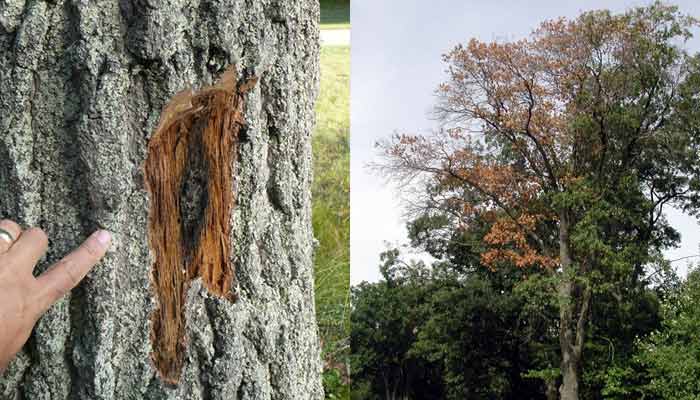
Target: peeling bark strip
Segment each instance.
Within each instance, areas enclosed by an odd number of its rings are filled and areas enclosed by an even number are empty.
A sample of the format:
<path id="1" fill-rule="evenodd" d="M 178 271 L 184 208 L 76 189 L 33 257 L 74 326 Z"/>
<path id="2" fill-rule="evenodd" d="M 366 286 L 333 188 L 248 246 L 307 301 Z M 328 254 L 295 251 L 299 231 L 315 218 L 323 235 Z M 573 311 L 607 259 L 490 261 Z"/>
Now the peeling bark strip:
<path id="1" fill-rule="evenodd" d="M 147 189 L 151 198 L 149 218 L 149 244 L 155 257 L 152 273 L 153 284 L 159 301 L 158 308 L 152 315 L 152 358 L 164 381 L 173 384 L 178 382 L 182 370 L 185 340 L 184 298 L 190 281 L 199 276 L 211 293 L 234 302 L 236 297 L 231 291 L 235 268 L 230 263 L 230 215 L 234 205 L 233 186 L 233 169 L 237 154 L 238 134 L 244 124 L 243 109 L 243 95 L 257 83 L 256 77 L 239 83 L 235 68 L 231 66 L 216 85 L 204 88 L 193 94 L 190 89 L 178 93 L 164 109 L 157 129 L 148 145 L 148 154 L 144 168 Z"/>

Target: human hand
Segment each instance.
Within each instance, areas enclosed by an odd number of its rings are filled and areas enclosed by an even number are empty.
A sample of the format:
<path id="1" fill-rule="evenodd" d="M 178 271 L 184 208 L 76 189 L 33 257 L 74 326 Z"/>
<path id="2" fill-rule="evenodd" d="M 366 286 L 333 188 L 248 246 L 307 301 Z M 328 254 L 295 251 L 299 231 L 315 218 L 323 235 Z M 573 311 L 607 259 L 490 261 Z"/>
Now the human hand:
<path id="1" fill-rule="evenodd" d="M 110 233 L 103 230 L 95 231 L 87 240 L 41 275 L 35 278 L 32 273 L 36 264 L 46 251 L 48 246 L 48 238 L 40 228 L 31 228 L 24 231 L 15 222 L 3 219 L 0 223 L 0 374 L 4 371 L 10 361 L 24 345 L 39 317 L 55 302 L 76 286 L 104 255 L 111 239 Z"/>

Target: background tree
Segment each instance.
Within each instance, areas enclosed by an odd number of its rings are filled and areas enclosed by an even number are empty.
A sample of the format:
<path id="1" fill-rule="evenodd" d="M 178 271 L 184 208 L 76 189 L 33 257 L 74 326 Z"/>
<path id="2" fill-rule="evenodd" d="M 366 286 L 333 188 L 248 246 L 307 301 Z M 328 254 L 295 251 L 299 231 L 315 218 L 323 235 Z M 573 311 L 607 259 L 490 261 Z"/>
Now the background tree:
<path id="1" fill-rule="evenodd" d="M 443 217 L 420 217 L 408 224 L 412 247 L 421 250 L 429 249 L 430 254 L 439 259 L 428 269 L 421 263 L 403 261 L 397 249 L 384 253 L 381 271 L 385 279 L 375 283 L 363 283 L 353 288 L 352 343 L 353 398 L 366 399 L 404 398 L 409 399 L 558 399 L 559 361 L 557 322 L 557 298 L 545 289 L 553 278 L 540 272 L 505 264 L 493 271 L 480 266 L 478 246 L 489 227 L 466 231 L 453 229 L 450 236 Z M 651 277 L 654 281 L 625 296 L 621 303 L 611 296 L 601 296 L 595 303 L 585 344 L 586 354 L 584 373 L 581 379 L 581 397 L 588 399 L 628 398 L 640 393 L 639 387 L 648 381 L 648 374 L 637 362 L 637 341 L 655 331 L 661 331 L 658 298 L 665 299 L 676 290 L 674 286 Z M 410 367 L 414 372 L 395 372 Z M 386 385 L 382 376 L 390 376 Z M 394 386 L 399 390 L 392 397 Z"/>
<path id="2" fill-rule="evenodd" d="M 636 398 L 679 399 L 688 400 L 700 397 L 700 384 L 697 379 L 700 374 L 700 350 L 698 334 L 700 330 L 700 273 L 697 267 L 690 270 L 686 279 L 677 287 L 670 290 L 662 305 L 661 313 L 663 320 L 662 325 L 651 334 L 635 341 L 634 356 L 626 363 L 622 363 L 608 370 L 606 386 L 603 391 L 607 398 L 614 399 Z"/>
<path id="3" fill-rule="evenodd" d="M 528 38 L 516 42 L 484 43 L 474 39 L 455 48 L 443 58 L 448 65 L 448 80 L 437 90 L 440 100 L 435 110 L 445 127 L 431 136 L 401 134 L 382 144 L 386 157 L 382 171 L 404 184 L 418 179 L 431 189 L 426 197 L 413 203 L 424 208 L 458 210 L 450 217 L 456 228 L 467 229 L 477 217 L 491 222 L 485 241 L 490 246 L 481 253 L 481 262 L 494 270 L 505 263 L 539 270 L 553 278 L 547 290 L 557 298 L 562 400 L 579 399 L 582 358 L 593 298 L 605 294 L 623 298 L 644 275 L 644 267 L 664 248 L 676 243 L 679 237 L 662 216 L 664 207 L 673 204 L 693 213 L 700 199 L 698 105 L 699 58 L 688 54 L 677 44 L 689 38 L 695 20 L 679 13 L 676 8 L 657 3 L 616 15 L 606 11 L 587 12 L 573 20 L 560 19 L 545 22 Z"/>
<path id="4" fill-rule="evenodd" d="M 352 288 L 351 341 L 351 366 L 353 381 L 352 397 L 358 399 L 384 399 L 388 400 L 409 399 L 441 399 L 444 391 L 438 370 L 439 365 L 412 353 L 412 347 L 423 324 L 424 318 L 420 305 L 429 293 L 424 284 L 428 278 L 428 271 L 423 263 L 405 263 L 400 259 L 398 250 L 389 250 L 381 255 L 382 263 L 381 270 L 384 280 L 378 283 L 364 283 Z"/>
<path id="5" fill-rule="evenodd" d="M 468 273 L 459 272 L 447 264 L 435 265 L 430 269 L 420 262 L 403 262 L 397 249 L 383 253 L 382 281 L 375 283 L 363 283 L 353 288 L 352 343 L 353 397 L 360 399 L 464 399 L 493 399 L 544 398 L 541 381 L 527 378 L 525 373 L 541 364 L 535 358 L 542 350 L 546 334 L 545 324 L 535 325 L 536 320 L 522 313 L 523 295 L 504 290 L 503 282 L 518 282 L 502 274 L 473 270 Z"/>
<path id="6" fill-rule="evenodd" d="M 120 1 L 85 2 L 41 1 L 2 1 L 0 13 L 0 216 L 45 229 L 50 239 L 50 249 L 40 271 L 77 245 L 87 234 L 100 226 L 114 233 L 112 250 L 76 291 L 52 308 L 39 322 L 30 341 L 0 381 L 0 399 L 199 399 L 322 398 L 319 347 L 314 310 L 310 193 L 311 175 L 311 135 L 318 82 L 318 32 L 319 6 L 317 1 Z M 151 279 L 153 256 L 148 245 L 148 216 L 151 203 L 144 186 L 143 166 L 149 142 L 164 106 L 174 94 L 192 85 L 196 88 L 213 83 L 231 63 L 260 81 L 245 97 L 245 122 L 237 152 L 231 246 L 239 299 L 233 303 L 215 296 L 195 280 L 184 298 L 187 323 L 183 373 L 177 386 L 163 384 L 151 361 L 150 318 L 156 304 Z M 201 211 L 201 203 L 181 199 L 193 216 Z"/>

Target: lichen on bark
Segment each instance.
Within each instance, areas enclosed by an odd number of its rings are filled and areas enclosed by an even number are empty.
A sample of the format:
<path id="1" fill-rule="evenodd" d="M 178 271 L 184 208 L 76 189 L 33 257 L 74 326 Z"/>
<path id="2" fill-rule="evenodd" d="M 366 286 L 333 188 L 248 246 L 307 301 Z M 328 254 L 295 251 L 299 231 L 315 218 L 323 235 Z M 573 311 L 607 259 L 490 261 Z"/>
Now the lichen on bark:
<path id="1" fill-rule="evenodd" d="M 321 399 L 319 346 L 314 314 L 312 267 L 313 240 L 310 221 L 311 135 L 318 82 L 318 3 L 312 0 L 88 1 L 3 0 L 0 7 L 0 215 L 43 228 L 51 238 L 49 252 L 36 271 L 40 271 L 65 254 L 98 226 L 114 232 L 113 246 L 105 258 L 77 289 L 53 307 L 38 323 L 29 343 L 0 380 L 0 399 Z M 231 256 L 236 268 L 235 304 L 210 294 L 199 279 L 185 293 L 186 344 L 181 379 L 176 387 L 159 379 L 150 357 L 150 315 L 157 306 L 149 276 L 154 257 L 147 244 L 149 202 L 142 169 L 150 136 L 155 130 L 163 106 L 179 91 L 213 84 L 231 63 L 261 78 L 259 84 L 246 96 L 245 129 L 238 144 L 235 203 L 231 218 Z"/>

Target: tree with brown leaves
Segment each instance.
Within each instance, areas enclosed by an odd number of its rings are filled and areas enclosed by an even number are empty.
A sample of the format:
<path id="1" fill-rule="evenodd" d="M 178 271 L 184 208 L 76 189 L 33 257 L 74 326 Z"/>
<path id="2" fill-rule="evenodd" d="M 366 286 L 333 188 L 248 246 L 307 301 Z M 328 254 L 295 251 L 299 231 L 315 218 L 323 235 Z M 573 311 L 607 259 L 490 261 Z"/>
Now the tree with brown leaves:
<path id="1" fill-rule="evenodd" d="M 555 278 L 551 290 L 558 299 L 561 358 L 561 399 L 578 399 L 583 349 L 591 304 L 597 291 L 606 290 L 624 296 L 624 286 L 643 277 L 643 270 L 660 251 L 679 239 L 665 219 L 664 208 L 673 205 L 692 213 L 700 204 L 700 57 L 688 53 L 683 47 L 697 21 L 680 13 L 677 8 L 659 3 L 618 14 L 607 11 L 589 11 L 572 20 L 562 18 L 544 22 L 526 40 L 487 43 L 474 39 L 444 55 L 449 77 L 437 90 L 439 100 L 435 110 L 443 128 L 431 135 L 397 134 L 390 140 L 380 143 L 385 159 L 379 168 L 399 183 L 412 183 L 418 178 L 429 194 L 420 204 L 425 212 L 449 212 L 455 229 L 467 229 L 476 218 L 490 220 L 490 230 L 484 239 L 489 249 L 481 253 L 481 263 L 493 269 L 506 262 L 522 268 L 535 268 Z"/>

